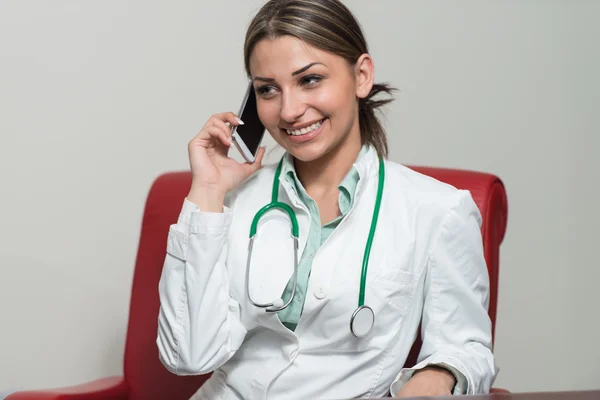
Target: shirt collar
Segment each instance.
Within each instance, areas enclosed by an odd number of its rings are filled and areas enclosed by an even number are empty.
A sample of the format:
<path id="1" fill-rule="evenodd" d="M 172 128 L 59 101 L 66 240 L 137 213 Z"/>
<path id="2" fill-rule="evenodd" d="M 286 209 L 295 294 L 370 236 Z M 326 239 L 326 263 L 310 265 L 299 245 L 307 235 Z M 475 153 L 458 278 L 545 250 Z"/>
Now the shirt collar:
<path id="1" fill-rule="evenodd" d="M 344 201 L 340 201 L 340 208 L 350 208 L 353 202 L 358 182 L 362 178 L 368 176 L 370 170 L 369 166 L 373 158 L 376 153 L 375 149 L 367 144 L 362 146 L 355 162 L 338 187 L 340 191 L 340 200 L 344 197 Z M 283 179 L 288 182 L 299 198 L 300 192 L 306 194 L 297 176 L 292 155 L 287 153 L 283 156 L 283 160 L 280 181 Z M 342 214 L 346 214 L 347 210 L 341 209 Z"/>

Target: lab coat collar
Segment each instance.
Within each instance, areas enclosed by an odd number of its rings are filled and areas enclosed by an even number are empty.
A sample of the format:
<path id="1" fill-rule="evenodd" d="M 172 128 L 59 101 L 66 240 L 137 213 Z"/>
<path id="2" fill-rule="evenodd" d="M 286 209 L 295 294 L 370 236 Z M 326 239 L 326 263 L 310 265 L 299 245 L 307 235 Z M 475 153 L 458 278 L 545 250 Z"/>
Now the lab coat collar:
<path id="1" fill-rule="evenodd" d="M 373 176 L 378 174 L 378 157 L 376 149 L 372 146 L 367 144 L 367 151 L 360 155 L 353 165 L 358 170 L 359 174 L 361 180 L 369 179 Z"/>

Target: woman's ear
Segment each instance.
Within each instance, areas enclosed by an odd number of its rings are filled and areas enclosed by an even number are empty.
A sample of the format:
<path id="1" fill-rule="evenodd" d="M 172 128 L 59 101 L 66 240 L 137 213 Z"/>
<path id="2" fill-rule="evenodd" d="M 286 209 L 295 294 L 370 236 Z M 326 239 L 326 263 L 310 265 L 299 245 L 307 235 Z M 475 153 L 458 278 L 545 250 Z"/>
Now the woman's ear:
<path id="1" fill-rule="evenodd" d="M 365 53 L 359 57 L 355 65 L 356 83 L 357 81 L 356 92 L 356 96 L 359 98 L 366 98 L 369 94 L 373 86 L 374 82 L 374 64 L 372 59 L 370 55 Z"/>

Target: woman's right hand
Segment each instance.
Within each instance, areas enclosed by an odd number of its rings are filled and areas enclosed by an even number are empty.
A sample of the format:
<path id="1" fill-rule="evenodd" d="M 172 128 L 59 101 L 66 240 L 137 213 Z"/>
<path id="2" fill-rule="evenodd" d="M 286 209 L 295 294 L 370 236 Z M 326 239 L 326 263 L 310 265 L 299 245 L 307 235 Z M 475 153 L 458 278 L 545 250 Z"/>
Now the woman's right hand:
<path id="1" fill-rule="evenodd" d="M 202 211 L 213 212 L 222 212 L 224 198 L 227 193 L 236 187 L 260 168 L 265 149 L 261 147 L 258 151 L 254 163 L 240 163 L 228 156 L 228 152 L 232 143 L 230 126 L 235 126 L 243 124 L 232 112 L 213 114 L 202 129 L 188 144 L 188 150 L 190 165 L 192 172 L 192 183 L 190 192 L 187 196 L 188 200 L 199 206 Z"/>

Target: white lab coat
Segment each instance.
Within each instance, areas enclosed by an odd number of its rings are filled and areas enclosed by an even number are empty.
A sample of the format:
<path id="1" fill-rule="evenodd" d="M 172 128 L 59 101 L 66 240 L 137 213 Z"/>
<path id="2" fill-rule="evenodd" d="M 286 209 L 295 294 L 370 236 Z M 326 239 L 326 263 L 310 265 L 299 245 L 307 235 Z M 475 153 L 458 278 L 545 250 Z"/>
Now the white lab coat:
<path id="1" fill-rule="evenodd" d="M 214 373 L 195 395 L 193 399 L 333 399 L 387 396 L 392 384 L 395 393 L 410 377 L 414 369 L 402 369 L 421 322 L 423 344 L 416 369 L 432 364 L 446 365 L 455 372 L 469 394 L 489 391 L 497 372 L 491 348 L 491 323 L 487 314 L 489 280 L 483 255 L 480 230 L 480 214 L 468 191 L 462 191 L 389 161 L 385 162 L 386 178 L 379 219 L 369 262 L 365 301 L 375 312 L 375 325 L 367 338 L 353 338 L 349 328 L 350 317 L 357 307 L 363 254 L 369 231 L 377 189 L 378 165 L 376 152 L 372 148 L 354 164 L 360 175 L 353 208 L 318 251 L 314 259 L 302 315 L 295 333 L 285 328 L 277 317 L 251 305 L 246 296 L 245 279 L 250 225 L 256 212 L 270 202 L 275 166 L 265 166 L 229 197 L 224 213 L 205 213 L 186 200 L 177 223 L 170 227 L 166 259 L 159 286 L 161 304 L 157 342 L 161 361 L 173 373 L 183 375 Z M 251 265 L 250 292 L 256 302 L 268 302 L 280 297 L 294 270 L 289 218 L 282 212 L 275 209 L 260 222 Z M 297 214 L 300 230 L 299 258 L 305 246 L 310 222 L 308 211 L 282 176 L 278 199 L 291 205 Z"/>

